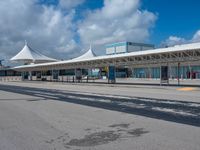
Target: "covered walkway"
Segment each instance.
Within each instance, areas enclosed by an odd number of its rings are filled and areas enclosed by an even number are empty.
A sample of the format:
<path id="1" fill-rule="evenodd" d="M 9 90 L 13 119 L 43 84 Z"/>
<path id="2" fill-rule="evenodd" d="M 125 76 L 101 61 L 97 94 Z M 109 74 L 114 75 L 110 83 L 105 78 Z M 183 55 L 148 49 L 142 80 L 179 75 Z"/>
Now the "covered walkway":
<path id="1" fill-rule="evenodd" d="M 132 69 L 140 67 L 160 67 L 161 69 L 160 77 L 161 81 L 167 80 L 168 84 L 169 75 L 168 71 L 171 66 L 176 66 L 178 69 L 177 75 L 178 73 L 177 80 L 178 84 L 180 84 L 180 80 L 181 76 L 180 71 L 180 67 L 184 65 L 188 65 L 190 66 L 196 64 L 200 64 L 200 43 L 191 43 L 193 44 L 177 45 L 173 47 L 155 49 L 151 50 L 126 53 L 113 55 L 99 56 L 92 55 L 85 57 L 80 56 L 80 58 L 63 61 L 47 63 L 39 64 L 35 64 L 19 66 L 12 68 L 15 70 L 23 72 L 42 71 L 46 71 L 50 70 L 50 71 L 66 69 L 76 69 L 74 70 L 84 69 L 101 68 L 106 67 L 110 68 L 110 65 L 115 71 L 115 67 L 124 67 Z M 111 73 L 114 77 L 112 83 L 115 83 L 115 74 Z M 93 54 L 91 49 L 86 53 Z M 79 74 L 80 77 L 80 72 L 75 71 L 75 75 Z M 108 81 L 109 79 L 110 70 L 108 70 Z M 83 56 L 87 56 L 85 53 Z"/>

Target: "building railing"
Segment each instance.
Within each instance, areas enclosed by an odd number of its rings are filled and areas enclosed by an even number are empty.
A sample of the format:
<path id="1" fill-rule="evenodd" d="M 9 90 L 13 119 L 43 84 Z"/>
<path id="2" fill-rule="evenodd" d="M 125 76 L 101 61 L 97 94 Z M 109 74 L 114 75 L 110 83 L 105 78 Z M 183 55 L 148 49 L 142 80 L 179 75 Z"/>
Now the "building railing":
<path id="1" fill-rule="evenodd" d="M 4 77 L 0 77 L 0 82 L 4 82 L 15 81 L 22 81 L 22 77 L 20 76 L 2 76 Z"/>

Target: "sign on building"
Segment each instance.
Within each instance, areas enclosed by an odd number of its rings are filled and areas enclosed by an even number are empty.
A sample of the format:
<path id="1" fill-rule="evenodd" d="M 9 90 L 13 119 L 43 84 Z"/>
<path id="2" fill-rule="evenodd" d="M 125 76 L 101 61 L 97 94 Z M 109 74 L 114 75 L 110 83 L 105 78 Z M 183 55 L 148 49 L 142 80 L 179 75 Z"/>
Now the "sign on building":
<path id="1" fill-rule="evenodd" d="M 109 66 L 108 71 L 108 82 L 111 83 L 115 83 L 116 81 L 116 77 L 115 66 Z"/>

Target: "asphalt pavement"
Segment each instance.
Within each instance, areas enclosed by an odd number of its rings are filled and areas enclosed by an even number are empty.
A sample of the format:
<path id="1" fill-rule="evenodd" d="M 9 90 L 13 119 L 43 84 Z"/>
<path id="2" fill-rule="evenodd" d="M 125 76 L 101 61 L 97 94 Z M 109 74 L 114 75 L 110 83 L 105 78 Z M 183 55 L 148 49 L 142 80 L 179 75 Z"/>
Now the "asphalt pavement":
<path id="1" fill-rule="evenodd" d="M 200 150 L 200 145 L 199 141 L 200 137 L 200 101 L 199 88 L 175 87 L 145 86 L 140 85 L 128 86 L 119 85 L 83 84 L 71 84 L 40 82 L 4 82 L 0 84 L 0 150 L 41 150 L 46 150 L 84 149 L 82 150 L 94 149 L 101 150 L 114 149 L 130 150 L 135 149 L 146 150 L 144 149 L 152 150 L 161 149 L 166 150 L 170 149 L 191 150 Z"/>

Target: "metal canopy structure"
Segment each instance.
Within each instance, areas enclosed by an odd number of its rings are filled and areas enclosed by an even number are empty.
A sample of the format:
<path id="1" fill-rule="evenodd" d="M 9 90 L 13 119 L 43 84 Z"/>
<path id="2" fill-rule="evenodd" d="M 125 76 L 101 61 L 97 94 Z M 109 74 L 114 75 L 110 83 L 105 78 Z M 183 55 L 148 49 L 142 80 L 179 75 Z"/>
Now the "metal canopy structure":
<path id="1" fill-rule="evenodd" d="M 54 70 L 63 69 L 88 68 L 100 67 L 104 67 L 112 65 L 117 66 L 115 67 L 120 66 L 135 67 L 139 66 L 156 65 L 165 65 L 171 63 L 171 64 L 190 63 L 200 63 L 200 43 L 194 43 L 190 44 L 178 45 L 172 47 L 156 49 L 144 51 L 135 52 L 120 54 L 113 55 L 101 56 L 90 58 L 79 59 L 75 59 L 63 61 L 49 63 L 37 64 L 21 66 L 14 67 L 13 69 L 19 71 L 36 71 L 49 70 L 56 69 Z"/>

